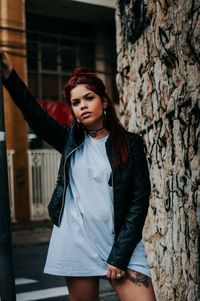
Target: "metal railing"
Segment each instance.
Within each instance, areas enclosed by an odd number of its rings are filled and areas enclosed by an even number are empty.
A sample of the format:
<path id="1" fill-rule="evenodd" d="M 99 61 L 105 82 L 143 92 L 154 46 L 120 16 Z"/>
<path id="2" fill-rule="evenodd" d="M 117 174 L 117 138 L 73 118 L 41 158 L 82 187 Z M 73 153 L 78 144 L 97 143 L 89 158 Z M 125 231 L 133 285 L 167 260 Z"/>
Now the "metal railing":
<path id="1" fill-rule="evenodd" d="M 49 219 L 47 208 L 49 202 L 54 188 L 56 183 L 58 167 L 59 167 L 60 155 L 57 151 L 53 150 L 45 149 L 38 150 L 28 150 L 29 182 L 30 204 L 30 212 L 31 220 L 40 220 Z"/>

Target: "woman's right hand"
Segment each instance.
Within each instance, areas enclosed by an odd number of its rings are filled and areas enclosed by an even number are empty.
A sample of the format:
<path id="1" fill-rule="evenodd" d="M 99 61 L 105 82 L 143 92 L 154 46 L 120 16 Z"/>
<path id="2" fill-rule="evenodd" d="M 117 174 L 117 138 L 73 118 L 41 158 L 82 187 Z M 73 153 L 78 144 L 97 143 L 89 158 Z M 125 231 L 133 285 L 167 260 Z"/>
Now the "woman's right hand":
<path id="1" fill-rule="evenodd" d="M 2 76 L 5 81 L 8 77 L 9 79 L 9 77 L 11 73 L 13 68 L 11 63 L 9 59 L 8 58 L 7 54 L 3 51 L 0 51 L 0 56 L 2 64 Z"/>

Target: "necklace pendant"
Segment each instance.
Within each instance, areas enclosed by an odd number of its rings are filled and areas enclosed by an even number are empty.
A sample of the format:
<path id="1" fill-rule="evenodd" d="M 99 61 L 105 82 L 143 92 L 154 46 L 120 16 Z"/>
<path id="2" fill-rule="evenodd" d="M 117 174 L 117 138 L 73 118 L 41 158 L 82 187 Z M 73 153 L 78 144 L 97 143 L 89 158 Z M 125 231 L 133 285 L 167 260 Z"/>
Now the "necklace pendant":
<path id="1" fill-rule="evenodd" d="M 96 130 L 89 130 L 87 129 L 88 134 L 92 137 L 93 137 L 93 138 L 97 136 L 97 132 L 102 131 L 100 130 L 104 129 L 104 127 L 101 128 Z"/>
<path id="2" fill-rule="evenodd" d="M 90 133 L 89 133 L 91 137 L 95 138 L 97 134 L 97 132 L 95 131 L 90 131 Z"/>

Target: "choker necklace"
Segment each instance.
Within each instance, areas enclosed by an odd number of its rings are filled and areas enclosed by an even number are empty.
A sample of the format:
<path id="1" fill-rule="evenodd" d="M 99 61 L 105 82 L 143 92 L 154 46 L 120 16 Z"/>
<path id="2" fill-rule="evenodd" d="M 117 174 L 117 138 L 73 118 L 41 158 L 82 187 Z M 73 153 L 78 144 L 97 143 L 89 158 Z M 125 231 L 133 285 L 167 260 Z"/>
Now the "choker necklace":
<path id="1" fill-rule="evenodd" d="M 96 130 L 90 130 L 86 129 L 86 130 L 90 136 L 94 138 L 95 137 L 97 136 L 97 132 L 102 131 L 100 130 L 104 129 L 104 127 L 101 128 Z"/>

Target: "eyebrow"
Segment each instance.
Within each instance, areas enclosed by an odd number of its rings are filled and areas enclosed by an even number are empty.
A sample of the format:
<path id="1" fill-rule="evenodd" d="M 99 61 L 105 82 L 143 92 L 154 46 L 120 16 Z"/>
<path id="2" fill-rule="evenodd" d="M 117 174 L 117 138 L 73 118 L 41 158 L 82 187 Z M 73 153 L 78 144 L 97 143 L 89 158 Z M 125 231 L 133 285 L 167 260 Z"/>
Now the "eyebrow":
<path id="1" fill-rule="evenodd" d="M 86 94 L 82 97 L 85 98 L 89 95 L 93 93 L 91 92 L 90 92 Z M 76 99 L 72 99 L 71 102 L 74 102 L 80 99 L 78 98 L 74 98 Z"/>

